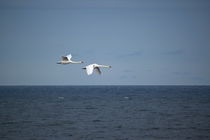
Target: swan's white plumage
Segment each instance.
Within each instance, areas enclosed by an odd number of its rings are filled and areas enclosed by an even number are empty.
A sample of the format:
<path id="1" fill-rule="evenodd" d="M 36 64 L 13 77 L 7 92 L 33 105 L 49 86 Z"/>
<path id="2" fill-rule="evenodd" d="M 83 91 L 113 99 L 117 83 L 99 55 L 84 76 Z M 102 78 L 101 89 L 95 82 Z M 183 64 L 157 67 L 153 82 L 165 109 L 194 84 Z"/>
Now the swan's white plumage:
<path id="1" fill-rule="evenodd" d="M 94 69 L 100 74 L 101 74 L 100 68 L 111 68 L 111 66 L 101 65 L 95 64 L 91 64 L 82 69 L 86 69 L 87 74 L 90 75 L 93 73 Z"/>
<path id="2" fill-rule="evenodd" d="M 91 75 L 93 73 L 94 67 L 93 65 L 90 65 L 86 66 L 86 71 L 88 75 Z"/>

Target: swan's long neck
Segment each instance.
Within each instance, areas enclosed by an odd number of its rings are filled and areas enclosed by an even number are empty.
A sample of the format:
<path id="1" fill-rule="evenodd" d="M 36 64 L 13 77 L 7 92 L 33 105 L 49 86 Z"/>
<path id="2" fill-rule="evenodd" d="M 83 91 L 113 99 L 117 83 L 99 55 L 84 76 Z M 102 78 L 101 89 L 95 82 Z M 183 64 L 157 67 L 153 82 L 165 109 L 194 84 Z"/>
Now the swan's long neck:
<path id="1" fill-rule="evenodd" d="M 103 65 L 98 65 L 98 67 L 107 68 L 111 68 L 111 66 Z"/>
<path id="2" fill-rule="evenodd" d="M 76 64 L 80 64 L 84 62 L 82 61 L 71 61 L 71 63 Z"/>

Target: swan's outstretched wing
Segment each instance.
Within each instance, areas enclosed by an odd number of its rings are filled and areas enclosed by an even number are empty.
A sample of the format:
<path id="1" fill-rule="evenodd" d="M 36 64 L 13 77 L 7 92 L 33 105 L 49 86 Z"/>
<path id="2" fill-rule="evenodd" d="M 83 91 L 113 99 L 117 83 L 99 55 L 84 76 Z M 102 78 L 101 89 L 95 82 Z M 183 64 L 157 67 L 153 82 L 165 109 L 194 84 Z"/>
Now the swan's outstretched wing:
<path id="1" fill-rule="evenodd" d="M 95 67 L 96 71 L 100 74 L 101 74 L 101 71 L 99 67 Z"/>
<path id="2" fill-rule="evenodd" d="M 69 60 L 71 60 L 72 56 L 71 54 L 70 54 L 66 56 L 68 59 Z"/>
<path id="3" fill-rule="evenodd" d="M 66 56 L 62 56 L 62 60 L 64 61 L 68 61 L 68 58 Z"/>
<path id="4" fill-rule="evenodd" d="M 72 58 L 71 54 L 70 54 L 66 56 L 62 56 L 62 60 L 65 61 L 70 61 L 71 57 Z"/>
<path id="5" fill-rule="evenodd" d="M 86 71 L 88 75 L 91 75 L 92 74 L 94 69 L 93 65 L 89 65 L 86 67 Z"/>

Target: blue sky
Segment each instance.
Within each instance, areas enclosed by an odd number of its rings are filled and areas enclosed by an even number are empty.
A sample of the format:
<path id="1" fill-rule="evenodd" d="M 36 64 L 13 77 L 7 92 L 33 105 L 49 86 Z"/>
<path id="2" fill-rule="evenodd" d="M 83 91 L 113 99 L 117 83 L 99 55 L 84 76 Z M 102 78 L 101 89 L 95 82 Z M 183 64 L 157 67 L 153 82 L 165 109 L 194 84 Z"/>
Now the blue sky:
<path id="1" fill-rule="evenodd" d="M 134 85 L 210 85 L 210 80 L 210 2 L 207 0 L 141 0 L 48 0 L 0 0 L 0 85 Z M 112 65 L 112 69 L 102 69 L 102 75 L 100 76 L 96 73 L 88 77 L 85 72 L 80 68 L 93 63 Z M 74 60 L 83 60 L 86 64 L 78 65 L 59 65 L 55 63 L 60 60 L 60 56 L 69 54 L 68 53 L 72 54 Z"/>

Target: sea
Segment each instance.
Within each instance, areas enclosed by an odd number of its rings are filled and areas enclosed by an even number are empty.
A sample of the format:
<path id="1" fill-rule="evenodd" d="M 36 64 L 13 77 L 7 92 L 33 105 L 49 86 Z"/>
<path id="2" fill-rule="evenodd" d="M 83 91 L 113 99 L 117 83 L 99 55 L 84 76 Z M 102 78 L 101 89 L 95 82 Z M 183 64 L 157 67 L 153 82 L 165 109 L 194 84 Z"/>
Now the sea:
<path id="1" fill-rule="evenodd" d="M 210 140 L 210 86 L 0 86 L 0 140 Z"/>

